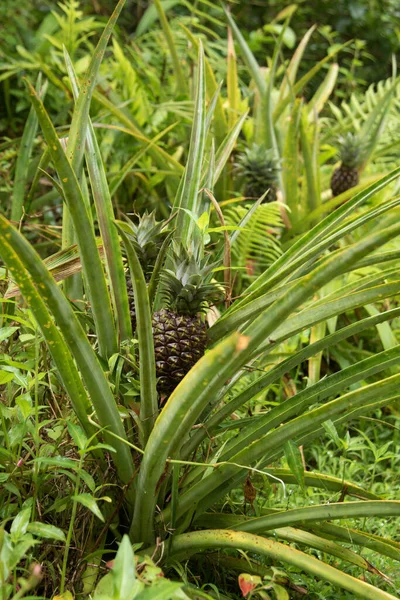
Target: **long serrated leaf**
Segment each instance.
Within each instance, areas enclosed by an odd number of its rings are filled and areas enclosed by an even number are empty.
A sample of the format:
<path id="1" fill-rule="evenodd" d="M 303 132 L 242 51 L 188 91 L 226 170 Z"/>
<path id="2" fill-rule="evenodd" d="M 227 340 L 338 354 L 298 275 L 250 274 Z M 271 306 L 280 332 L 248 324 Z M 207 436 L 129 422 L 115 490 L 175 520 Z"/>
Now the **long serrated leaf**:
<path id="1" fill-rule="evenodd" d="M 84 155 L 87 126 L 91 101 L 96 84 L 97 75 L 109 40 L 117 20 L 125 4 L 126 0 L 119 0 L 104 30 L 94 51 L 85 77 L 82 83 L 79 95 L 76 102 L 69 133 L 67 148 L 67 155 L 76 173 L 78 173 Z"/>
<path id="2" fill-rule="evenodd" d="M 285 166 L 283 173 L 283 182 L 285 193 L 285 201 L 290 210 L 290 217 L 291 221 L 294 225 L 301 219 L 302 213 L 302 208 L 299 204 L 298 199 L 300 166 L 299 151 L 300 120 L 302 112 L 302 100 L 297 98 L 293 105 L 292 114 L 291 112 L 283 155 L 283 162 Z"/>
<path id="3" fill-rule="evenodd" d="M 154 535 L 153 528 L 153 521 L 156 505 L 156 491 L 159 480 L 165 468 L 167 458 L 176 451 L 182 443 L 184 437 L 208 403 L 209 399 L 213 394 L 214 388 L 220 384 L 220 367 L 230 357 L 241 353 L 246 345 L 246 339 L 234 334 L 200 359 L 184 378 L 171 395 L 156 422 L 146 446 L 138 481 L 135 513 L 131 528 L 132 539 L 152 541 Z"/>
<path id="4" fill-rule="evenodd" d="M 200 198 L 199 193 L 201 177 L 201 173 L 205 142 L 205 95 L 204 72 L 204 61 L 203 50 L 201 42 L 199 46 L 198 63 L 198 70 L 196 84 L 196 96 L 192 129 L 189 152 L 183 182 L 180 192 L 176 199 L 175 206 L 178 212 L 175 238 L 183 242 L 188 248 L 192 230 L 194 225 L 190 216 L 186 211 L 190 211 L 195 215 L 197 215 Z"/>
<path id="5" fill-rule="evenodd" d="M 303 362 L 310 357 L 324 349 L 335 345 L 353 335 L 356 335 L 367 328 L 400 315 L 400 309 L 394 309 L 362 320 L 342 329 L 303 349 L 274 367 L 270 372 L 260 377 L 243 391 L 224 404 L 206 423 L 207 432 L 203 429 L 199 429 L 191 438 L 190 443 L 188 443 L 184 449 L 183 454 L 185 458 L 191 455 L 193 451 L 197 448 L 208 432 L 213 432 L 215 427 L 231 414 L 266 387 Z"/>
<path id="6" fill-rule="evenodd" d="M 108 270 L 111 281 L 114 304 L 118 318 L 119 334 L 120 341 L 132 338 L 132 331 L 124 270 L 119 239 L 113 223 L 114 219 L 114 212 L 106 174 L 99 147 L 89 115 L 86 143 L 86 161 L 101 234 L 103 240 Z M 71 60 L 64 47 L 64 57 L 74 96 L 76 102 L 79 94 L 79 87 Z"/>
<path id="7" fill-rule="evenodd" d="M 187 90 L 187 85 L 185 77 L 181 67 L 181 63 L 174 40 L 173 34 L 169 25 L 168 20 L 165 14 L 162 2 L 159 0 L 154 0 L 154 5 L 156 9 L 169 50 L 174 68 L 178 93 L 184 94 Z"/>
<path id="8" fill-rule="evenodd" d="M 238 137 L 242 129 L 244 123 L 248 115 L 246 111 L 233 126 L 217 150 L 215 158 L 215 167 L 213 181 L 214 185 L 216 184 L 235 146 Z"/>
<path id="9" fill-rule="evenodd" d="M 175 536 L 171 554 L 171 558 L 178 560 L 184 559 L 204 549 L 217 548 L 225 548 L 240 549 L 257 555 L 261 554 L 282 562 L 290 564 L 323 580 L 328 581 L 334 586 L 344 589 L 357 596 L 366 600 L 397 600 L 394 596 L 358 579 L 352 577 L 320 560 L 300 551 L 271 539 L 266 539 L 257 535 L 229 530 L 210 529 L 210 530 L 198 531 Z"/>
<path id="10" fill-rule="evenodd" d="M 325 78 L 318 88 L 308 104 L 308 120 L 314 120 L 314 115 L 320 113 L 328 99 L 334 89 L 339 72 L 339 65 L 335 63 L 331 65 Z"/>
<path id="11" fill-rule="evenodd" d="M 262 97 L 266 94 L 267 87 L 266 83 L 256 59 L 250 49 L 247 43 L 229 12 L 227 8 L 223 5 L 223 8 L 230 27 L 234 35 L 237 40 L 242 53 L 243 58 L 252 77 L 253 78 Z"/>
<path id="12" fill-rule="evenodd" d="M 36 112 L 51 154 L 53 162 L 59 175 L 61 185 L 74 223 L 82 261 L 83 270 L 87 284 L 98 336 L 100 351 L 103 357 L 108 357 L 115 353 L 117 347 L 114 323 L 106 281 L 90 220 L 85 204 L 80 186 L 75 173 L 65 154 L 53 125 L 40 99 L 32 86 L 28 84 L 32 102 Z"/>
<path id="13" fill-rule="evenodd" d="M 25 189 L 27 181 L 28 175 L 29 160 L 31 155 L 38 125 L 38 121 L 36 113 L 32 105 L 26 121 L 16 162 L 14 183 L 11 204 L 11 220 L 18 223 L 23 215 L 23 208 L 25 193 Z M 37 82 L 36 89 L 41 98 L 44 99 L 47 89 L 47 81 L 42 87 L 41 82 L 41 75 L 39 75 Z"/>
<path id="14" fill-rule="evenodd" d="M 158 399 L 156 387 L 156 373 L 154 351 L 154 345 L 152 327 L 152 316 L 149 297 L 144 274 L 134 247 L 124 229 L 126 224 L 122 222 L 116 222 L 118 229 L 125 246 L 131 273 L 131 279 L 133 287 L 135 307 L 135 311 L 137 323 L 137 335 L 139 344 L 140 372 L 140 415 L 144 436 L 144 444 L 146 444 L 151 432 L 158 413 Z"/>
<path id="15" fill-rule="evenodd" d="M 312 256 L 316 247 L 326 249 L 330 244 L 334 243 L 334 239 L 330 234 L 337 229 L 337 239 L 341 238 L 344 232 L 339 227 L 343 220 L 347 217 L 363 202 L 365 202 L 372 196 L 398 177 L 400 173 L 400 166 L 369 186 L 365 189 L 356 194 L 353 198 L 326 217 L 298 240 L 270 267 L 247 288 L 246 298 L 235 303 L 235 310 L 242 306 L 261 294 L 263 289 L 269 289 L 274 276 L 281 280 L 283 270 L 287 269 L 293 273 L 293 264 L 296 260 L 304 264 L 305 259 Z M 326 239 L 327 245 L 320 241 Z M 358 225 L 356 221 L 353 229 Z"/>
<path id="16" fill-rule="evenodd" d="M 227 133 L 228 127 L 227 120 L 222 99 L 220 94 L 216 95 L 218 91 L 219 87 L 213 71 L 207 56 L 204 57 L 205 69 L 206 91 L 207 98 L 210 103 L 214 97 L 216 99 L 214 125 L 216 140 L 218 144 L 221 144 Z M 198 50 L 200 41 L 188 28 L 181 24 L 181 26 L 194 48 Z"/>
<path id="17" fill-rule="evenodd" d="M 274 122 L 276 122 L 284 112 L 287 106 L 292 100 L 295 97 L 301 92 L 306 85 L 323 66 L 328 62 L 337 54 L 351 43 L 351 40 L 333 49 L 329 54 L 316 64 L 299 80 L 293 85 L 293 93 L 286 96 L 276 107 L 274 111 L 273 118 Z"/>
<path id="18" fill-rule="evenodd" d="M 255 518 L 239 525 L 235 525 L 234 528 L 243 531 L 259 533 L 279 527 L 287 525 L 299 525 L 308 522 L 330 521 L 336 519 L 347 519 L 359 517 L 386 516 L 400 516 L 400 501 L 370 500 L 360 502 L 332 503 L 325 505 L 315 505 L 272 514 L 264 517 Z"/>
<path id="19" fill-rule="evenodd" d="M 277 105 L 279 105 L 283 99 L 286 95 L 292 89 L 296 79 L 297 73 L 299 67 L 305 50 L 312 34 L 316 30 L 316 25 L 313 25 L 305 34 L 296 49 L 291 59 L 281 84 L 280 89 Z"/>

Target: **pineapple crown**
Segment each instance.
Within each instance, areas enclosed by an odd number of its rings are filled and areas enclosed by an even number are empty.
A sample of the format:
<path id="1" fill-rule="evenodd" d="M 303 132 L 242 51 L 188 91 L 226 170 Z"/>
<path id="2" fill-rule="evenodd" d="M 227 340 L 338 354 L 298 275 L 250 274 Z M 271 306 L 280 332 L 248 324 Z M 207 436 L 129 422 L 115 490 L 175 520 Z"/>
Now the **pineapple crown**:
<path id="1" fill-rule="evenodd" d="M 163 294 L 168 308 L 175 310 L 178 314 L 195 316 L 198 312 L 204 312 L 208 307 L 209 303 L 220 299 L 223 293 L 220 285 L 211 281 L 213 274 L 213 270 L 216 265 L 208 263 L 208 257 L 198 259 L 192 254 L 181 248 L 179 253 L 173 253 L 170 260 L 170 268 L 165 268 L 161 274 L 161 281 L 163 285 Z"/>
<path id="2" fill-rule="evenodd" d="M 127 218 L 126 219 L 131 231 L 127 234 L 134 247 L 137 254 L 146 278 L 151 274 L 153 268 L 161 246 L 167 234 L 166 225 L 165 221 L 156 221 L 155 212 L 147 213 L 147 210 L 142 216 L 138 216 L 138 222 L 136 223 Z"/>
<path id="3" fill-rule="evenodd" d="M 280 162 L 273 149 L 268 149 L 262 144 L 253 143 L 251 147 L 245 149 L 245 151 L 239 156 L 237 164 L 237 169 L 240 174 L 248 179 L 255 180 L 262 180 L 266 187 L 270 184 L 276 183 L 278 179 L 278 174 L 281 169 Z"/>
<path id="4" fill-rule="evenodd" d="M 339 158 L 344 166 L 350 169 L 356 169 L 362 164 L 365 147 L 365 144 L 358 135 L 351 132 L 347 132 L 338 138 L 337 142 Z"/>

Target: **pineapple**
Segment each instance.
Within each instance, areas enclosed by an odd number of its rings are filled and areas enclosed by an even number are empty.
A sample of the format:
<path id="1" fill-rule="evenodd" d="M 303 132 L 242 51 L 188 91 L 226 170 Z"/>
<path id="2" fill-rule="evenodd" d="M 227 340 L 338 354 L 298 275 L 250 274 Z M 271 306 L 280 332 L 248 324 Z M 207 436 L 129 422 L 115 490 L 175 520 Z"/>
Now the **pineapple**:
<path id="1" fill-rule="evenodd" d="M 361 139 L 355 134 L 351 133 L 347 133 L 338 139 L 339 152 L 339 156 L 341 163 L 339 167 L 335 169 L 332 175 L 330 184 L 333 196 L 338 196 L 359 183 L 359 171 L 363 159 L 362 144 Z"/>
<path id="2" fill-rule="evenodd" d="M 280 170 L 279 161 L 276 157 L 273 149 L 266 149 L 264 145 L 253 144 L 251 147 L 246 149 L 239 158 L 237 166 L 240 174 L 244 177 L 246 182 L 245 191 L 245 195 L 256 199 L 260 198 L 269 188 L 269 190 L 264 202 L 273 202 L 277 200 L 277 192 L 278 174 Z"/>
<path id="3" fill-rule="evenodd" d="M 207 259 L 198 260 L 181 249 L 180 255 L 173 255 L 170 264 L 170 268 L 164 270 L 161 276 L 161 281 L 166 307 L 153 314 L 153 330 L 154 348 L 159 392 L 169 395 L 187 373 L 204 354 L 207 341 L 206 325 L 200 314 L 208 309 L 209 303 L 221 297 L 221 287 L 217 284 L 211 283 L 213 265 L 207 264 Z"/>
<path id="4" fill-rule="evenodd" d="M 146 280 L 149 281 L 155 263 L 160 249 L 167 232 L 165 228 L 166 223 L 162 221 L 156 221 L 155 212 L 149 213 L 145 212 L 139 219 L 137 224 L 128 219 L 128 222 L 131 228 L 131 232 L 128 236 L 134 246 L 143 270 Z M 127 275 L 127 289 L 132 326 L 133 332 L 136 328 L 136 317 L 132 282 L 128 273 Z"/>

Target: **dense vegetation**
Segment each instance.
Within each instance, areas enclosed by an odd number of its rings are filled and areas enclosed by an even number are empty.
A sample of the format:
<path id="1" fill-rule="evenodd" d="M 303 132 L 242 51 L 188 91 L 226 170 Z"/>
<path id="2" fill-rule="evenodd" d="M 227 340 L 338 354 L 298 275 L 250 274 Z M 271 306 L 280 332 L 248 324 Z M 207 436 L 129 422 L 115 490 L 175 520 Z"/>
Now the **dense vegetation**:
<path id="1" fill-rule="evenodd" d="M 0 54 L 0 289 L 1 293 L 0 362 L 0 600 L 47 599 L 141 600 L 253 598 L 286 600 L 293 597 L 394 600 L 400 594 L 399 365 L 399 211 L 400 85 L 395 57 L 400 42 L 398 4 L 388 1 L 383 13 L 374 2 L 286 2 L 223 5 L 208 0 L 136 2 L 119 0 L 4 2 L 0 6 L 1 33 Z"/>

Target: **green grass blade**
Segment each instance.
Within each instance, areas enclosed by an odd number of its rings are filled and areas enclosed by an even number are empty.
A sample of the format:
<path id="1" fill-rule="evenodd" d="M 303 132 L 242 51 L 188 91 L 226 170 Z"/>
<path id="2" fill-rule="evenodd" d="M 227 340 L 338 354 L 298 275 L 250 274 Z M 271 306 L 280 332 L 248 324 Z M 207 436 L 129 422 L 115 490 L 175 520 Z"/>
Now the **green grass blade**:
<path id="1" fill-rule="evenodd" d="M 117 348 L 116 335 L 110 301 L 103 268 L 98 251 L 90 219 L 84 202 L 83 195 L 74 171 L 68 160 L 49 117 L 41 101 L 33 87 L 29 85 L 32 102 L 36 112 L 54 164 L 57 170 L 60 179 L 60 183 L 74 223 L 80 251 L 84 275 L 87 285 L 98 337 L 100 352 L 103 357 L 108 357 L 115 353 Z"/>
<path id="2" fill-rule="evenodd" d="M 158 413 L 158 400 L 156 386 L 156 374 L 152 328 L 152 319 L 150 303 L 145 279 L 141 265 L 133 245 L 126 234 L 124 229 L 126 224 L 122 222 L 117 222 L 117 226 L 124 243 L 129 263 L 134 294 L 135 310 L 137 322 L 137 332 L 139 347 L 140 389 L 140 416 L 144 437 L 144 444 L 148 440 Z"/>
<path id="3" fill-rule="evenodd" d="M 169 23 L 160 0 L 154 0 L 154 5 L 157 11 L 162 28 L 170 53 L 176 77 L 177 89 L 180 94 L 185 94 L 187 91 L 187 83 L 181 67 L 181 62 L 179 58 L 177 50 Z"/>
<path id="4" fill-rule="evenodd" d="M 120 244 L 114 222 L 114 212 L 106 174 L 94 130 L 89 116 L 86 143 L 86 159 L 92 192 L 96 209 L 100 232 L 103 240 L 108 270 L 111 282 L 112 293 L 118 321 L 120 342 L 132 337 L 132 332 L 124 269 Z M 64 47 L 64 57 L 75 100 L 79 94 L 79 87 L 71 60 Z"/>
<path id="5" fill-rule="evenodd" d="M 147 32 L 157 20 L 158 15 L 157 14 L 156 5 L 152 4 L 147 7 L 142 16 L 135 31 L 135 36 L 137 37 L 141 36 Z M 180 0 L 164 0 L 164 12 L 166 12 L 172 8 L 176 5 L 180 3 Z"/>
<path id="6" fill-rule="evenodd" d="M 133 169 L 135 165 L 152 147 L 156 147 L 156 142 L 162 138 L 162 137 L 176 126 L 176 123 L 173 123 L 166 128 L 155 136 L 150 140 L 148 145 L 144 147 L 131 157 L 127 163 L 123 166 L 118 174 L 110 183 L 110 193 L 113 197 L 116 192 L 126 177 Z"/>
<path id="7" fill-rule="evenodd" d="M 278 160 L 280 157 L 280 153 L 274 127 L 273 112 L 273 100 L 272 100 L 274 88 L 276 73 L 278 65 L 278 60 L 280 55 L 283 37 L 291 19 L 291 15 L 289 15 L 282 27 L 275 45 L 268 77 L 268 81 L 266 91 L 262 97 L 263 113 L 263 123 L 264 133 L 263 138 L 266 148 L 272 148 L 275 156 Z M 278 176 L 282 192 L 284 191 L 282 179 L 282 173 L 280 170 Z"/>
<path id="8" fill-rule="evenodd" d="M 241 100 L 241 95 L 238 77 L 237 57 L 236 56 L 232 34 L 231 29 L 228 28 L 227 75 L 227 92 L 229 109 L 228 118 L 228 124 L 229 128 L 232 128 L 239 115 Z"/>
<path id="9" fill-rule="evenodd" d="M 16 163 L 15 171 L 14 184 L 11 202 L 11 220 L 17 224 L 22 217 L 24 212 L 23 207 L 24 203 L 25 191 L 28 175 L 29 160 L 31 155 L 38 125 L 38 121 L 36 113 L 32 105 L 24 129 Z M 39 75 L 36 87 L 37 92 L 42 99 L 46 96 L 47 82 L 41 87 L 41 76 Z"/>

